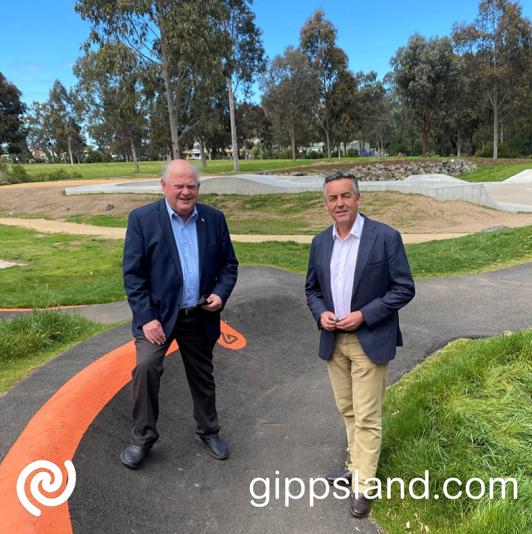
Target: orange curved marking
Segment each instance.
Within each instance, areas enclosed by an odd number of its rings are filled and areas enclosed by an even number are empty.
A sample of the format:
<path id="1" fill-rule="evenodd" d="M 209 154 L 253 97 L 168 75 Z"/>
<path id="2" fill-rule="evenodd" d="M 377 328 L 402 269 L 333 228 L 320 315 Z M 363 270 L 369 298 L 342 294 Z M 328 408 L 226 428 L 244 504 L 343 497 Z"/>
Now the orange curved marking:
<path id="1" fill-rule="evenodd" d="M 237 350 L 245 347 L 247 343 L 245 338 L 239 333 L 231 327 L 225 322 L 221 321 L 221 334 L 218 343 L 223 346 L 230 349 Z"/>
<path id="2" fill-rule="evenodd" d="M 135 353 L 134 340 L 103 356 L 85 368 L 66 383 L 46 402 L 29 422 L 0 465 L 0 505 L 1 531 L 10 534 L 73 534 L 68 505 L 68 501 L 60 506 L 48 508 L 38 503 L 31 495 L 29 488 L 33 475 L 26 480 L 26 494 L 32 503 L 42 511 L 40 517 L 35 517 L 26 510 L 19 501 L 16 490 L 17 479 L 22 470 L 31 463 L 38 460 L 47 460 L 59 466 L 63 473 L 62 489 L 46 497 L 56 497 L 62 493 L 66 484 L 66 470 L 63 463 L 67 460 L 72 461 L 78 446 L 84 434 L 92 422 L 109 401 L 130 381 L 132 371 L 135 365 Z M 230 344 L 229 348 L 235 349 L 240 348 L 242 336 L 222 322 L 222 330 L 239 336 L 239 343 Z M 167 354 L 178 349 L 175 340 L 169 347 Z"/>

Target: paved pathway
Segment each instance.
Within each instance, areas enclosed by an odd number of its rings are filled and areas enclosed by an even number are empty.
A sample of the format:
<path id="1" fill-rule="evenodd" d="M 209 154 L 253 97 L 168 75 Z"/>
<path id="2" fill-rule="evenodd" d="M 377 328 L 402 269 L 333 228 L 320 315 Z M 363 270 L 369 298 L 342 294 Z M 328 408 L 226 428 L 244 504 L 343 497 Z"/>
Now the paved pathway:
<path id="1" fill-rule="evenodd" d="M 108 383 L 115 374 L 129 374 L 133 356 L 116 352 L 112 364 L 100 358 L 131 340 L 129 324 L 120 326 L 75 346 L 30 375 L 0 399 L 0 490 L 7 488 L 0 501 L 0 515 L 9 519 L 17 514 L 40 534 L 144 533 L 149 532 L 195 534 L 209 532 L 232 533 L 321 534 L 345 532 L 378 533 L 371 521 L 353 519 L 348 512 L 348 502 L 329 497 L 310 508 L 307 497 L 285 506 L 283 485 L 279 500 L 275 499 L 274 478 L 300 477 L 308 487 L 309 479 L 318 477 L 342 465 L 346 443 L 342 420 L 336 410 L 324 363 L 317 356 L 318 332 L 304 301 L 304 276 L 265 267 L 243 267 L 236 289 L 222 317 L 248 340 L 245 348 L 235 351 L 218 345 L 215 351 L 218 404 L 224 437 L 230 446 L 231 456 L 227 462 L 214 462 L 195 441 L 189 395 L 180 360 L 175 354 L 168 357 L 161 393 L 160 439 L 141 471 L 130 471 L 118 462 L 118 453 L 127 444 L 130 427 L 130 386 L 125 386 L 106 400 Z M 390 383 L 442 346 L 458 337 L 490 336 L 531 326 L 532 263 L 495 272 L 416 282 L 417 298 L 400 314 L 405 343 L 390 368 Z M 81 432 L 64 411 L 48 421 L 46 429 L 35 431 L 36 412 L 49 400 L 48 409 L 67 395 L 78 395 L 64 410 L 82 414 L 86 407 L 83 397 L 101 404 L 71 455 L 79 479 L 66 511 L 66 523 L 54 522 L 52 513 L 61 513 L 62 506 L 44 510 L 41 519 L 32 517 L 16 503 L 14 480 L 5 480 L 8 463 L 14 461 L 15 441 L 30 427 L 29 444 L 19 453 L 31 458 L 31 445 L 45 438 L 49 455 L 69 458 L 65 440 L 56 440 L 54 436 Z M 270 503 L 262 509 L 251 506 L 250 482 L 257 477 L 270 479 Z M 96 318 L 107 320 L 103 313 L 122 320 L 128 313 L 123 302 L 107 306 L 81 308 Z M 92 362 L 99 366 L 87 384 L 70 385 Z"/>

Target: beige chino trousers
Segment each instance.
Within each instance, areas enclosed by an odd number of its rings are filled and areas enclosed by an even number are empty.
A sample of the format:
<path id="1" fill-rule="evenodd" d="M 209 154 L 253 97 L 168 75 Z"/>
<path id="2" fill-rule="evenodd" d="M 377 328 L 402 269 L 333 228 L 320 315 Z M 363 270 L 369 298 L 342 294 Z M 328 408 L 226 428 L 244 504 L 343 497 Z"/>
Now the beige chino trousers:
<path id="1" fill-rule="evenodd" d="M 382 422 L 381 407 L 386 389 L 388 373 L 388 362 L 381 364 L 374 363 L 365 354 L 354 332 L 342 332 L 337 330 L 332 354 L 326 362 L 337 406 L 344 419 L 347 435 L 350 458 L 349 470 L 353 473 L 353 492 L 356 493 L 355 480 L 355 472 L 358 471 L 358 493 L 362 494 L 365 489 L 376 486 L 374 482 L 365 483 L 366 479 L 375 477 L 381 448 L 382 432 Z"/>

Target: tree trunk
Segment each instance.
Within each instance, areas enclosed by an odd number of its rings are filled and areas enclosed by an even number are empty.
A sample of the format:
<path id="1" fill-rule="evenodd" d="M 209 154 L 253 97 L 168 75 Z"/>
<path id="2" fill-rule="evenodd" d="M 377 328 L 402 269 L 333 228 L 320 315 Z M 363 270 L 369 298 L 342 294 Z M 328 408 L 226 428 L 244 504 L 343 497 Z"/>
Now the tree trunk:
<path id="1" fill-rule="evenodd" d="M 295 130 L 294 123 L 292 120 L 291 125 L 291 131 L 290 133 L 291 141 L 292 161 L 296 162 L 295 143 Z"/>
<path id="2" fill-rule="evenodd" d="M 332 157 L 330 144 L 330 140 L 329 131 L 327 127 L 325 131 L 326 135 L 326 141 L 328 158 L 329 159 L 333 158 Z"/>
<path id="3" fill-rule="evenodd" d="M 232 79 L 230 75 L 227 80 L 228 88 L 228 92 L 230 112 L 230 116 L 232 147 L 233 163 L 234 171 L 239 171 L 238 150 L 235 115 L 234 100 L 232 86 Z"/>
<path id="4" fill-rule="evenodd" d="M 341 159 L 341 143 L 338 143 L 338 159 Z"/>
<path id="5" fill-rule="evenodd" d="M 498 109 L 497 90 L 497 86 L 495 86 L 494 89 L 493 101 L 494 121 L 494 138 L 493 155 L 493 159 L 496 160 L 498 159 Z"/>
<path id="6" fill-rule="evenodd" d="M 344 140 L 343 144 L 344 148 L 344 157 L 347 157 L 347 152 L 346 143 Z"/>
<path id="7" fill-rule="evenodd" d="M 427 134 L 427 125 L 426 110 L 426 106 L 424 111 L 423 118 L 423 140 L 422 157 L 425 158 L 426 156 Z"/>
<path id="8" fill-rule="evenodd" d="M 68 137 L 68 148 L 69 152 L 70 160 L 72 167 L 74 164 L 73 157 L 71 145 L 71 139 L 72 138 Z"/>
<path id="9" fill-rule="evenodd" d="M 161 0 L 156 1 L 158 23 L 161 33 L 160 45 L 161 47 L 162 63 L 167 99 L 167 103 L 171 133 L 173 156 L 174 160 L 179 158 L 178 130 L 177 125 L 177 118 L 175 114 L 175 108 L 173 100 L 173 94 L 171 86 L 171 80 L 168 68 L 168 59 L 166 47 L 166 33 L 164 25 L 164 19 L 162 9 Z"/>
<path id="10" fill-rule="evenodd" d="M 130 138 L 130 143 L 132 154 L 133 161 L 135 166 L 135 171 L 136 173 L 140 173 L 140 170 L 137 159 L 137 155 L 135 145 L 132 136 Z"/>
<path id="11" fill-rule="evenodd" d="M 206 168 L 207 167 L 206 163 L 206 159 L 204 149 L 204 144 L 202 139 L 200 136 L 199 140 L 200 154 L 201 160 L 201 164 L 202 168 Z"/>
<path id="12" fill-rule="evenodd" d="M 259 144 L 260 158 L 261 160 L 263 159 L 262 146 L 261 139 L 259 136 Z"/>
<path id="13" fill-rule="evenodd" d="M 460 133 L 460 130 L 458 130 L 457 135 L 457 141 L 456 145 L 457 149 L 457 157 L 460 158 L 461 156 L 461 149 L 462 141 Z"/>

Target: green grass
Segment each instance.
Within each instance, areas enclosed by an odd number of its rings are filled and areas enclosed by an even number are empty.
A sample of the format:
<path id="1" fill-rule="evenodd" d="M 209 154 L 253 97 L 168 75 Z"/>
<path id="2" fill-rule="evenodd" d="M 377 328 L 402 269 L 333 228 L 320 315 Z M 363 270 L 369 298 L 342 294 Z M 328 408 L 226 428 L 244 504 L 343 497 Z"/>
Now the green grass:
<path id="1" fill-rule="evenodd" d="M 0 225 L 0 258 L 32 262 L 27 266 L 17 266 L 0 270 L 0 307 L 12 308 L 25 307 L 41 307 L 112 302 L 125 299 L 121 267 L 123 240 L 109 240 L 61 234 L 45 235 L 25 229 Z M 417 279 L 432 278 L 491 271 L 532 260 L 532 226 L 494 232 L 477 234 L 455 239 L 408 245 L 406 249 L 413 275 Z M 310 245 L 291 242 L 235 243 L 234 247 L 241 265 L 266 265 L 304 274 L 307 268 Z"/>
<path id="2" fill-rule="evenodd" d="M 0 226 L 0 258 L 32 262 L 27 266 L 15 266 L 0 271 L 0 307 L 49 307 L 53 306 L 97 303 L 121 300 L 125 298 L 121 274 L 122 253 L 123 241 L 108 240 L 89 237 L 60 234 L 44 234 L 16 227 Z"/>
<path id="3" fill-rule="evenodd" d="M 67 315 L 59 311 L 45 310 L 35 311 L 31 314 L 18 317 L 8 321 L 0 321 L 0 395 L 37 367 L 71 346 L 111 327 L 94 323 L 79 315 Z"/>
<path id="4" fill-rule="evenodd" d="M 502 165 L 490 167 L 482 167 L 468 175 L 459 176 L 459 178 L 469 182 L 496 182 L 505 180 L 527 169 L 532 169 L 532 161 L 531 163 L 508 165 Z"/>
<path id="5" fill-rule="evenodd" d="M 126 215 L 122 216 L 114 216 L 106 215 L 90 216 L 81 214 L 77 214 L 66 217 L 65 220 L 67 222 L 86 224 L 95 226 L 106 227 L 117 227 L 126 228 L 127 226 L 128 219 Z"/>
<path id="6" fill-rule="evenodd" d="M 498 231 L 479 233 L 459 238 L 415 244 L 405 245 L 413 275 L 417 279 L 435 278 L 463 274 L 471 274 L 496 270 L 501 268 L 532 261 L 532 226 Z"/>
<path id="7" fill-rule="evenodd" d="M 134 164 L 122 162 L 67 165 L 61 164 L 39 164 L 23 165 L 30 176 L 45 173 L 52 170 L 62 169 L 71 170 L 81 174 L 82 179 L 135 178 L 161 177 L 164 162 L 151 162 L 139 162 L 140 173 L 135 173 Z M 289 170 L 294 167 L 308 167 L 310 171 L 313 166 L 319 166 L 325 163 L 329 163 L 342 165 L 382 161 L 369 157 L 364 158 L 320 159 L 309 160 L 299 159 L 294 162 L 290 160 L 263 160 L 257 159 L 240 161 L 240 173 L 253 173 L 265 171 L 279 171 L 283 169 Z M 233 160 L 215 160 L 207 161 L 207 169 L 201 169 L 201 161 L 190 161 L 205 174 L 233 174 Z M 399 158 L 402 160 L 421 159 L 417 158 Z M 430 158 L 430 160 L 438 160 L 444 158 Z M 385 158 L 389 161 L 396 158 Z"/>
<path id="8" fill-rule="evenodd" d="M 475 341 L 461 340 L 453 343 L 416 368 L 388 390 L 383 407 L 383 443 L 378 476 L 382 481 L 397 477 L 405 481 L 405 499 L 401 500 L 397 484 L 392 485 L 391 500 L 386 499 L 386 488 L 382 489 L 384 499 L 374 501 L 372 516 L 390 534 L 410 532 L 428 532 L 435 534 L 524 534 L 532 531 L 532 457 L 529 450 L 532 439 L 532 331 L 528 330 L 507 336 Z M 516 478 L 519 498 L 514 501 L 512 485 L 508 485 L 505 501 L 501 499 L 500 491 L 495 491 L 493 501 L 486 496 L 478 500 L 469 499 L 465 492 L 466 482 L 472 478 L 481 478 L 489 491 L 489 478 Z M 423 477 L 425 470 L 429 471 L 429 499 L 415 500 L 408 495 L 408 484 L 414 477 Z M 451 484 L 447 491 L 452 495 L 462 489 L 462 497 L 456 500 L 446 499 L 442 491 L 444 480 L 457 477 L 463 485 Z M 471 485 L 471 494 L 480 494 L 480 483 Z M 423 492 L 419 482 L 414 489 L 418 495 Z"/>

